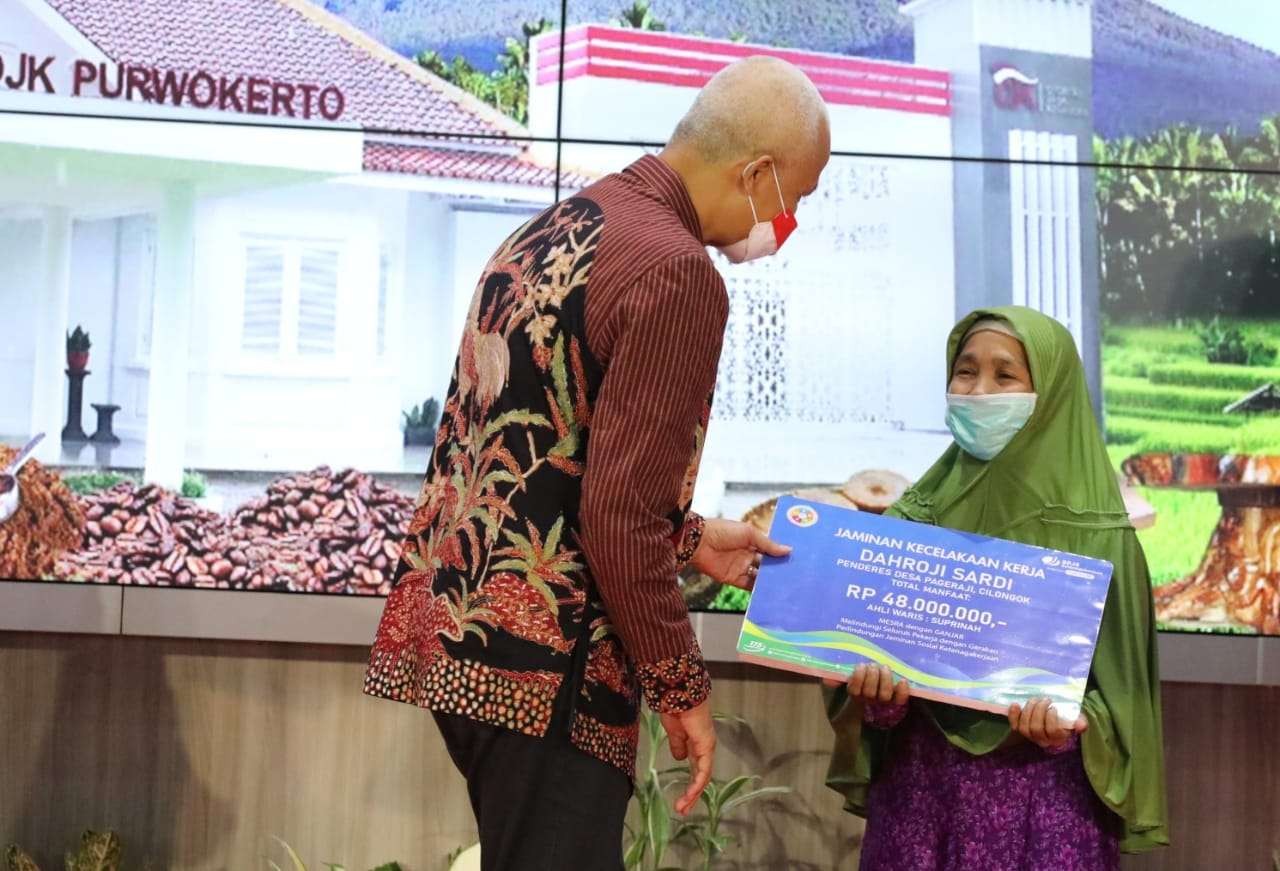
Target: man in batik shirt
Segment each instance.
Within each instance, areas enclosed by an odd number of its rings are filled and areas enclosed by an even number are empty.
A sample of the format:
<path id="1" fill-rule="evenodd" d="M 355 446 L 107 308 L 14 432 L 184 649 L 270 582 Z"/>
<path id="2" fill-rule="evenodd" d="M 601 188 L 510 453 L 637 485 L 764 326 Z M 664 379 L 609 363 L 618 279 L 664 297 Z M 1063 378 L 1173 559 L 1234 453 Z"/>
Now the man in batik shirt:
<path id="1" fill-rule="evenodd" d="M 713 245 L 735 264 L 772 254 L 796 226 L 796 205 L 816 188 L 829 156 L 829 122 L 819 92 L 800 71 L 779 59 L 750 57 L 723 70 L 707 84 L 661 154 L 643 159 L 534 217 L 498 248 L 477 285 L 423 490 L 372 652 L 365 692 L 430 708 L 470 792 L 485 869 L 617 869 L 635 759 L 640 696 L 663 720 L 676 758 L 690 760 L 692 778 L 675 809 L 687 813 L 710 778 L 715 739 L 709 704 L 710 680 L 676 580 L 686 563 L 722 582 L 750 588 L 762 555 L 785 552 L 743 523 L 703 519 L 689 512 L 729 305 L 727 291 L 706 248 Z"/>

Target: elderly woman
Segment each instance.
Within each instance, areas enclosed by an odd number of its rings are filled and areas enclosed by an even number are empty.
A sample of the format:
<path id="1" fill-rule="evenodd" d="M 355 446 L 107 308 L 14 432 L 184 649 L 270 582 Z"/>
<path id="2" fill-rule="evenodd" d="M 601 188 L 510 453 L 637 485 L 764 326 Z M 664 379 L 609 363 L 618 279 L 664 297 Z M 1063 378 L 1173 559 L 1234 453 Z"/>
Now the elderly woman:
<path id="1" fill-rule="evenodd" d="M 862 871 L 1007 871 L 1117 868 L 1119 852 L 1139 852 L 1167 844 L 1164 774 L 1153 606 L 1146 561 L 1127 514 L 1091 406 L 1080 360 L 1069 332 L 1057 322 L 1029 309 L 1013 307 L 972 313 L 955 328 L 948 343 L 947 423 L 956 441 L 889 512 L 892 516 L 1107 560 L 1115 566 L 1080 720 L 1061 722 L 1046 699 L 1012 707 L 1007 717 L 908 697 L 908 686 L 881 667 L 860 666 L 845 687 L 827 687 L 827 708 L 836 736 L 827 784 L 846 798 L 846 809 L 868 819 L 861 860 Z"/>

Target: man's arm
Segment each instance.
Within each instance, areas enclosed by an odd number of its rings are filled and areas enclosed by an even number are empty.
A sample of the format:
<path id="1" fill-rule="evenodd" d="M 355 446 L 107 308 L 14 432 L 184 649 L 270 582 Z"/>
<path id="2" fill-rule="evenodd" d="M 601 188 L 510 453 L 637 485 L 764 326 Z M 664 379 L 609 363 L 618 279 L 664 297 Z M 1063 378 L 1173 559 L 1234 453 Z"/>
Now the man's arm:
<path id="1" fill-rule="evenodd" d="M 714 386 L 729 304 L 722 280 L 707 257 L 693 254 L 675 258 L 648 271 L 625 294 L 617 338 L 593 411 L 580 514 L 581 539 L 589 565 L 609 615 L 638 674 L 650 709 L 670 715 L 697 707 L 709 695 L 710 681 L 678 586 L 675 535 L 688 532 L 671 526 L 707 397 Z"/>

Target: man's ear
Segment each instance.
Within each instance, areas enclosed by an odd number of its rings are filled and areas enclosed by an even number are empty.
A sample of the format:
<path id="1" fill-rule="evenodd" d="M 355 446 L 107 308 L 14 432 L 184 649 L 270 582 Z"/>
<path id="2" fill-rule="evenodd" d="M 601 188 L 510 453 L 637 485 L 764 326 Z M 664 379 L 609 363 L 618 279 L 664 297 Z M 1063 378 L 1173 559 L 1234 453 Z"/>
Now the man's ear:
<path id="1" fill-rule="evenodd" d="M 758 192 L 763 190 L 762 186 L 765 181 L 771 182 L 775 164 L 775 160 L 771 154 L 767 153 L 750 160 L 743 160 L 739 174 L 743 193 L 755 196 Z"/>

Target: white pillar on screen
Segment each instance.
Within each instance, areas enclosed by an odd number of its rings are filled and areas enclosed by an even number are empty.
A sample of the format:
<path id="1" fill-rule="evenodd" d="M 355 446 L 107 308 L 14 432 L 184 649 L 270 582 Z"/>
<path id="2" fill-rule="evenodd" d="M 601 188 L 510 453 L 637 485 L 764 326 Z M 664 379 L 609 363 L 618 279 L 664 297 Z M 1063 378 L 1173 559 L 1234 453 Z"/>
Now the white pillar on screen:
<path id="1" fill-rule="evenodd" d="M 903 6 L 901 12 L 914 19 L 915 57 L 917 63 L 948 68 L 956 58 L 957 49 L 963 51 L 978 45 L 997 46 L 1025 51 L 1085 58 L 1092 57 L 1092 0 L 913 0 Z"/>
<path id="2" fill-rule="evenodd" d="M 34 455 L 43 463 L 56 463 L 60 455 L 60 435 L 64 422 L 66 390 L 65 332 L 67 328 L 69 311 L 71 250 L 73 222 L 69 208 L 51 207 L 45 210 L 41 256 L 43 280 L 39 302 L 36 328 L 30 429 L 33 434 L 43 432 L 46 436 Z"/>
<path id="3" fill-rule="evenodd" d="M 144 478 L 146 482 L 177 490 L 181 488 L 187 439 L 190 325 L 194 276 L 195 195 L 191 182 L 180 182 L 166 188 L 158 219 L 156 276 L 149 367 Z"/>

